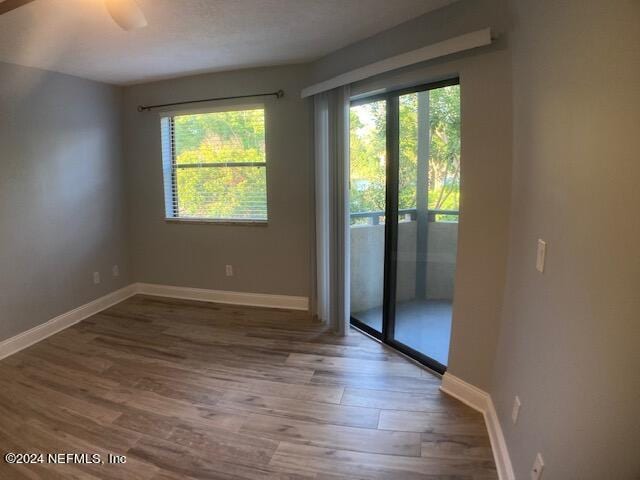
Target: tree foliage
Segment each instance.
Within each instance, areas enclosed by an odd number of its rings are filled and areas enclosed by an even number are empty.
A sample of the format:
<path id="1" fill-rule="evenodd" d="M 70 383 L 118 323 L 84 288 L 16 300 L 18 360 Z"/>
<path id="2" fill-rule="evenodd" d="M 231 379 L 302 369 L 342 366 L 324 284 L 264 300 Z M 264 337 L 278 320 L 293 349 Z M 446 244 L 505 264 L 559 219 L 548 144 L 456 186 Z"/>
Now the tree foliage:
<path id="1" fill-rule="evenodd" d="M 460 152 L 460 103 L 459 86 L 451 86 L 432 90 L 427 93 L 429 118 L 427 142 L 429 147 L 428 178 L 420 178 L 420 182 L 428 183 L 428 195 L 427 202 L 429 210 L 459 210 Z M 371 103 L 352 107 L 350 114 L 351 127 L 350 150 L 351 174 L 351 212 L 385 211 L 386 149 L 386 109 L 384 100 Z M 418 144 L 420 140 L 418 133 L 418 93 L 400 96 L 399 103 L 399 171 L 399 209 L 415 209 L 417 204 Z"/>
<path id="2" fill-rule="evenodd" d="M 213 164 L 231 164 L 240 162 L 265 163 L 265 126 L 263 109 L 255 109 L 180 116 L 174 117 L 176 160 L 176 176 L 179 216 L 194 217 L 249 219 L 267 219 L 266 191 L 266 174 L 264 166 L 206 166 Z M 200 165 L 200 167 L 188 168 L 192 165 Z"/>

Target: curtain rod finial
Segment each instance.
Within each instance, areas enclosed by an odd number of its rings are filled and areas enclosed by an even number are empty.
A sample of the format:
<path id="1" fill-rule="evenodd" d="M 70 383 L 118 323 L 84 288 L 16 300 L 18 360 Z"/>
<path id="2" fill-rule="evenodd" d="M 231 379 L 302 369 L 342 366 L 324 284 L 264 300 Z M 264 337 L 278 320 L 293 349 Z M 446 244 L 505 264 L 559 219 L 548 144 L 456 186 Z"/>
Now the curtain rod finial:
<path id="1" fill-rule="evenodd" d="M 284 95 L 284 91 L 282 90 L 278 90 L 276 93 L 277 98 L 279 99 L 283 97 Z"/>

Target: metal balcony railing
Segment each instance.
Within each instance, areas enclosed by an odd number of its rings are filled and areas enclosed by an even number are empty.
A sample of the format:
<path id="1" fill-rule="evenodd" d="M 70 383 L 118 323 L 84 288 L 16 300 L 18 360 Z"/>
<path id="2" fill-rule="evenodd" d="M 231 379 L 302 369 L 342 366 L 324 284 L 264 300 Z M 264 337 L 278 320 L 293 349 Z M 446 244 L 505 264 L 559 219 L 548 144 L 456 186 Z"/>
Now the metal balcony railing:
<path id="1" fill-rule="evenodd" d="M 374 211 L 372 212 L 358 212 L 350 214 L 351 219 L 364 219 L 369 220 L 366 224 L 379 225 L 381 220 L 385 215 L 385 211 Z M 459 211 L 455 210 L 441 210 L 428 210 L 428 222 L 437 222 L 438 220 L 437 216 L 450 216 L 459 217 Z M 408 218 L 409 221 L 416 221 L 417 217 L 417 209 L 399 209 L 399 218 Z"/>

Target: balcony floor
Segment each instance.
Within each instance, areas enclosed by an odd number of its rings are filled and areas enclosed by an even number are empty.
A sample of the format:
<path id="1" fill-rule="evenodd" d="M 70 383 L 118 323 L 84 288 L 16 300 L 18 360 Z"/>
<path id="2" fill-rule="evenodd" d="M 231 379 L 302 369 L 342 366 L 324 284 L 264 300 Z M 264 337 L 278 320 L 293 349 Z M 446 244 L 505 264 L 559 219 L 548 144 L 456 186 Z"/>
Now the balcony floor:
<path id="1" fill-rule="evenodd" d="M 398 303 L 396 307 L 396 340 L 430 357 L 446 366 L 448 359 L 451 330 L 451 302 L 439 300 L 412 300 Z M 382 330 L 382 306 L 363 311 L 352 313 L 353 317 L 378 331 Z"/>

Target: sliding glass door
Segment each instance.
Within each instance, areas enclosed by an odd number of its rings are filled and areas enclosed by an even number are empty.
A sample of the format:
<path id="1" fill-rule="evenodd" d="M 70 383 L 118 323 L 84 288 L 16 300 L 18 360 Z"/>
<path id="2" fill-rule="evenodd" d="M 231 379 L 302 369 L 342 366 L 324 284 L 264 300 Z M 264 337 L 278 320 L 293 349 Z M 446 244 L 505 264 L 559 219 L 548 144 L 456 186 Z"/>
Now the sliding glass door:
<path id="1" fill-rule="evenodd" d="M 460 94 L 457 79 L 408 90 L 388 93 L 353 102 L 351 112 L 351 308 L 352 324 L 413 357 L 439 372 L 444 372 L 448 360 L 457 240 L 460 175 Z"/>
<path id="2" fill-rule="evenodd" d="M 350 113 L 350 160 L 351 164 L 350 187 L 351 235 L 351 310 L 360 322 L 363 329 L 378 336 L 382 335 L 384 283 L 387 164 L 386 140 L 387 136 L 387 101 L 383 99 L 352 106 Z"/>

